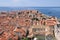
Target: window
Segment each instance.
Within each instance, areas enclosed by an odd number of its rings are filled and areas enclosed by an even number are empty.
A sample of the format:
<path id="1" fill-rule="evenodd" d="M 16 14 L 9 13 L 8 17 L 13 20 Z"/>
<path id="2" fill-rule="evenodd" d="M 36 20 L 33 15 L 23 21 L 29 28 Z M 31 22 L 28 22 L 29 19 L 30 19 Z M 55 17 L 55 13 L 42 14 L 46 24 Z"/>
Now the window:
<path id="1" fill-rule="evenodd" d="M 39 32 L 40 30 L 40 28 L 33 28 L 34 33 L 35 32 Z"/>
<path id="2" fill-rule="evenodd" d="M 42 24 L 45 25 L 45 22 Z"/>
<path id="3" fill-rule="evenodd" d="M 60 24 L 57 24 L 58 29 L 60 26 Z"/>
<path id="4" fill-rule="evenodd" d="M 54 25 L 50 26 L 50 30 L 54 30 L 54 26 L 52 26 Z"/>
<path id="5" fill-rule="evenodd" d="M 9 40 L 14 40 L 11 38 L 9 38 Z"/>
<path id="6" fill-rule="evenodd" d="M 33 31 L 36 32 L 36 28 L 33 28 Z"/>

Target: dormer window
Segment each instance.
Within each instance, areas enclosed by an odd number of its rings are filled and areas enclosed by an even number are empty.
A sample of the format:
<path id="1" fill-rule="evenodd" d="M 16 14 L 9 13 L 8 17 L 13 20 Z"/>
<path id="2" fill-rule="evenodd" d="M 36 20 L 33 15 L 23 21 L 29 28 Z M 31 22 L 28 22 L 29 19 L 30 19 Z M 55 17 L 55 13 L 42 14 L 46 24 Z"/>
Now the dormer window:
<path id="1" fill-rule="evenodd" d="M 38 14 L 38 11 L 37 12 Z"/>
<path id="2" fill-rule="evenodd" d="M 19 29 L 22 27 L 17 27 Z"/>
<path id="3" fill-rule="evenodd" d="M 1 12 L 1 14 L 7 14 L 5 12 Z"/>
<path id="4" fill-rule="evenodd" d="M 12 19 L 14 18 L 13 16 Z"/>
<path id="5" fill-rule="evenodd" d="M 27 12 L 28 14 L 30 13 L 28 12 Z"/>
<path id="6" fill-rule="evenodd" d="M 22 14 L 20 13 L 22 12 L 18 12 L 18 15 Z"/>
<path id="7" fill-rule="evenodd" d="M 33 12 L 31 11 L 30 11 L 31 13 Z"/>
<path id="8" fill-rule="evenodd" d="M 36 15 L 33 15 L 34 18 Z"/>
<path id="9" fill-rule="evenodd" d="M 32 15 L 29 15 L 29 17 L 32 17 Z"/>
<path id="10" fill-rule="evenodd" d="M 15 16 L 10 16 L 8 17 L 13 19 L 14 17 Z"/>
<path id="11" fill-rule="evenodd" d="M 26 22 L 28 21 L 30 20 L 26 20 Z"/>
<path id="12" fill-rule="evenodd" d="M 42 18 L 42 20 L 46 20 L 46 18 Z"/>

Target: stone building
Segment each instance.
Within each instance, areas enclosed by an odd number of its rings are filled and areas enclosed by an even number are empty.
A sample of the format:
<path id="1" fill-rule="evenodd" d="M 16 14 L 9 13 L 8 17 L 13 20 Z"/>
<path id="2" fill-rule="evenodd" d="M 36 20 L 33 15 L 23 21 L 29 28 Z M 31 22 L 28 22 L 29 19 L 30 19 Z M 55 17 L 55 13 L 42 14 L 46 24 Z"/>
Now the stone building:
<path id="1" fill-rule="evenodd" d="M 0 40 L 2 39 L 2 40 L 5 40 L 5 39 L 8 40 L 10 35 L 10 37 L 13 37 L 11 39 L 15 40 L 15 39 L 18 40 L 18 38 L 21 38 L 18 35 L 21 35 L 22 38 L 28 37 L 31 38 L 34 37 L 35 35 L 49 35 L 50 34 L 54 35 L 54 32 L 53 31 L 54 31 L 54 25 L 56 25 L 57 20 L 55 19 L 55 17 L 50 17 L 43 14 L 42 13 L 36 10 L 20 10 L 20 11 L 11 11 L 11 12 L 0 12 L 0 28 L 5 31 L 2 33 L 2 35 L 0 36 Z M 26 34 L 27 33 L 27 30 L 30 32 L 28 34 Z M 0 31 L 0 34 L 2 31 Z M 6 36 L 7 38 L 4 38 Z M 26 36 L 26 35 L 28 35 Z M 4 34 L 5 34 L 5 35 Z M 2 37 L 3 36 L 3 37 Z M 3 39 L 2 38 L 3 38 Z"/>

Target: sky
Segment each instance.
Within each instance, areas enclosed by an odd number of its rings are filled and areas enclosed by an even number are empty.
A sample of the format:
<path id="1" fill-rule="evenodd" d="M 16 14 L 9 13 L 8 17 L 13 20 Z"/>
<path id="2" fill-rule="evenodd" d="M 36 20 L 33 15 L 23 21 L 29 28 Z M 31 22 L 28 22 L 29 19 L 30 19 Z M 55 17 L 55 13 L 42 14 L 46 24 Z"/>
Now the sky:
<path id="1" fill-rule="evenodd" d="M 0 0 L 0 7 L 60 7 L 60 0 Z"/>

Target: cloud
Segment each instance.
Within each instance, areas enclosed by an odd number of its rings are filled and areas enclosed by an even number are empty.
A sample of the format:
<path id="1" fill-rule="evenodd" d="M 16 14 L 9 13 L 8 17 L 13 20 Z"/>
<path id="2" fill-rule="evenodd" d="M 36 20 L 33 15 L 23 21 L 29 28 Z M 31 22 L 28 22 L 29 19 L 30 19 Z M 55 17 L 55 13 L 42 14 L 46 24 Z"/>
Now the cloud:
<path id="1" fill-rule="evenodd" d="M 13 2 L 19 2 L 19 0 L 13 0 Z"/>

